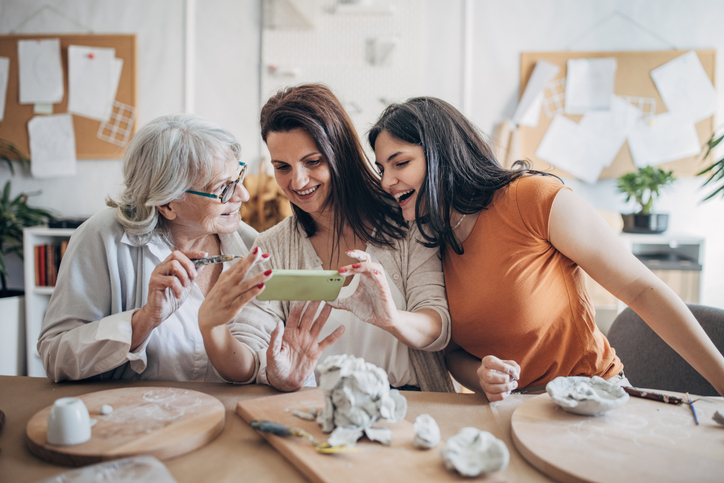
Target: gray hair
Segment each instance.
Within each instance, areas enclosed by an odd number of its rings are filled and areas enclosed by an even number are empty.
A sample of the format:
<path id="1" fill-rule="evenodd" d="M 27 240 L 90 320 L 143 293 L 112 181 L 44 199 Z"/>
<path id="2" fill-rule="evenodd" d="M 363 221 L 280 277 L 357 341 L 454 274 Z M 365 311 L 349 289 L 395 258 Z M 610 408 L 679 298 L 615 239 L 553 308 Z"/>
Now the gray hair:
<path id="1" fill-rule="evenodd" d="M 135 134 L 126 151 L 123 162 L 124 187 L 117 200 L 108 197 L 105 202 L 108 206 L 116 208 L 116 219 L 138 243 L 146 243 L 156 235 L 168 238 L 164 216 L 159 216 L 157 207 L 182 198 L 192 186 L 208 186 L 212 181 L 217 166 L 222 166 L 229 159 L 240 159 L 241 147 L 232 134 L 218 125 L 192 114 L 179 114 L 159 117 L 145 125 Z"/>

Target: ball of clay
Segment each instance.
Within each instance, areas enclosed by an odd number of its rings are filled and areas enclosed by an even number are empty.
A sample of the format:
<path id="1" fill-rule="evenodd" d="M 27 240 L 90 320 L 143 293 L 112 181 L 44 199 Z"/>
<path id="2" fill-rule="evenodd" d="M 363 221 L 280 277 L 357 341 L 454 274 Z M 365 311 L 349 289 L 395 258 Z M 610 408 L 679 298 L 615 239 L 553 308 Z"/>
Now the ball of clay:
<path id="1" fill-rule="evenodd" d="M 558 377 L 546 385 L 546 390 L 552 401 L 557 404 L 566 411 L 580 415 L 595 416 L 603 414 L 626 403 L 630 397 L 623 388 L 596 376 L 590 377 Z"/>
<path id="2" fill-rule="evenodd" d="M 429 449 L 435 447 L 439 442 L 441 438 L 440 429 L 433 417 L 427 414 L 422 414 L 416 418 L 414 425 L 414 432 L 413 447 L 420 449 Z"/>
<path id="3" fill-rule="evenodd" d="M 447 469 L 456 471 L 463 476 L 474 477 L 503 470 L 507 467 L 510 457 L 508 449 L 504 442 L 496 438 L 490 433 L 470 427 L 465 427 L 460 430 L 458 434 L 448 439 L 440 452 Z"/>
<path id="4" fill-rule="evenodd" d="M 113 410 L 112 406 L 105 404 L 100 407 L 99 412 L 102 415 L 108 415 L 112 413 L 114 411 Z"/>

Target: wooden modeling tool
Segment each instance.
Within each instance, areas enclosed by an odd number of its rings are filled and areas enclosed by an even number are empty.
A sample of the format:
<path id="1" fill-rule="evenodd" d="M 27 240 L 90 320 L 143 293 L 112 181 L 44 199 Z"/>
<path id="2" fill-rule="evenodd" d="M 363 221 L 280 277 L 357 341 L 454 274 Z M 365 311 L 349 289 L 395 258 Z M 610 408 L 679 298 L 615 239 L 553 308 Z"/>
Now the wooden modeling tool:
<path id="1" fill-rule="evenodd" d="M 249 423 L 252 428 L 262 432 L 266 432 L 280 436 L 288 436 L 307 437 L 312 443 L 316 451 L 325 454 L 331 454 L 345 452 L 353 452 L 358 450 L 355 448 L 344 445 L 332 446 L 327 442 L 323 443 L 318 443 L 314 437 L 306 431 L 300 428 L 287 426 L 283 424 L 270 421 L 260 420 L 251 420 Z"/>
<path id="2" fill-rule="evenodd" d="M 683 399 L 673 396 L 668 395 L 639 389 L 627 386 L 622 386 L 625 391 L 630 395 L 636 397 L 657 401 L 669 404 L 679 405 L 683 403 Z"/>
<path id="3" fill-rule="evenodd" d="M 696 425 L 700 425 L 696 411 L 694 407 L 694 401 L 692 401 L 690 397 L 688 391 L 686 394 L 688 402 L 689 405 L 695 421 Z"/>

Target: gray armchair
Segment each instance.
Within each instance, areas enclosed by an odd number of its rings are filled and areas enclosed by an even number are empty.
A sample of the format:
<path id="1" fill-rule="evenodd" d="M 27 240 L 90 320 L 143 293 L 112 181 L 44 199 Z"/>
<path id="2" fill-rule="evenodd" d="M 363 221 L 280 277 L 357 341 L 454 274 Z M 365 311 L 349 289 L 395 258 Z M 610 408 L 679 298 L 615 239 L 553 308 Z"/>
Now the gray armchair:
<path id="1" fill-rule="evenodd" d="M 630 308 L 626 308 L 614 321 L 608 333 L 608 339 L 623 363 L 625 374 L 633 386 L 646 388 L 668 390 L 706 396 L 717 396 L 718 394 L 710 384 L 700 375 L 680 356 L 672 349 Z M 705 331 L 720 351 L 724 353 L 724 310 L 700 305 L 688 304 L 688 306 Z"/>

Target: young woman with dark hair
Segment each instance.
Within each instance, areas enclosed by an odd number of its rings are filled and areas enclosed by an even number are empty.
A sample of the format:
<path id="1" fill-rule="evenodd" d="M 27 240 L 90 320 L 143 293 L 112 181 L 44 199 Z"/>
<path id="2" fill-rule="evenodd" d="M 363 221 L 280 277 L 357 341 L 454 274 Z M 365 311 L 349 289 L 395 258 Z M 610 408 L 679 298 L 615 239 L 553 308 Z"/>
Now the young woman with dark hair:
<path id="1" fill-rule="evenodd" d="M 256 301 L 255 306 L 265 314 L 242 313 L 251 320 L 265 320 L 267 330 L 258 337 L 269 337 L 269 349 L 258 351 L 259 367 L 258 382 L 267 382 L 282 390 L 297 390 L 307 381 L 319 357 L 334 354 L 353 354 L 386 370 L 391 386 L 408 388 L 414 386 L 425 390 L 448 391 L 452 389 L 441 351 L 449 342 L 449 320 L 440 261 L 436 251 L 416 242 L 419 236 L 415 227 L 409 229 L 390 196 L 381 189 L 352 124 L 341 103 L 326 86 L 315 84 L 284 88 L 267 101 L 261 112 L 261 134 L 269 149 L 276 180 L 292 204 L 295 214 L 260 235 L 254 244 L 270 255 L 271 269 L 318 269 L 337 270 L 347 278 L 339 298 L 327 305 L 335 309 L 320 313 L 321 322 L 328 321 L 323 329 L 313 329 L 319 322 L 308 325 L 292 323 L 283 326 L 289 320 L 296 320 L 302 311 L 299 303 Z M 325 337 L 320 347 L 316 339 Z M 350 264 L 350 257 L 359 261 Z"/>
<path id="2" fill-rule="evenodd" d="M 623 365 L 594 321 L 594 310 L 586 290 L 583 270 L 637 313 L 724 396 L 724 359 L 680 298 L 627 250 L 595 210 L 562 184 L 558 178 L 521 167 L 511 170 L 502 169 L 478 130 L 457 109 L 436 98 L 416 98 L 387 108 L 368 135 L 382 177 L 380 186 L 397 199 L 405 220 L 415 221 L 428 247 L 440 246 L 452 323 L 452 341 L 446 352 L 447 367 L 455 378 L 469 388 L 484 392 L 490 401 L 501 400 L 517 388 L 543 385 L 558 376 L 598 376 L 624 384 Z"/>

